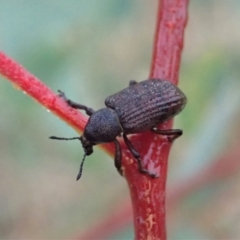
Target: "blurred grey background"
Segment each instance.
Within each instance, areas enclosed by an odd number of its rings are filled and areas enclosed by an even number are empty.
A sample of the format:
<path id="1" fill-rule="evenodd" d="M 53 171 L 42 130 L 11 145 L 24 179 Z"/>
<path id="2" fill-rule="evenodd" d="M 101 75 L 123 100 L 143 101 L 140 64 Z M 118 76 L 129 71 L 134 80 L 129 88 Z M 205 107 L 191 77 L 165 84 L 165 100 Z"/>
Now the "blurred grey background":
<path id="1" fill-rule="evenodd" d="M 168 188 L 169 192 L 168 229 L 169 239 L 240 239 L 240 205 L 239 170 L 240 154 L 238 150 L 240 142 L 239 120 L 240 116 L 240 47 L 240 1 L 211 0 L 207 1 L 194 0 L 189 3 L 189 20 L 186 31 L 180 75 L 180 87 L 188 96 L 188 104 L 184 111 L 175 119 L 175 127 L 183 129 L 184 135 L 174 143 L 169 162 Z M 77 183 L 75 179 L 83 153 L 79 142 L 58 142 L 47 139 L 51 135 L 70 137 L 78 135 L 71 128 L 9 83 L 0 76 L 0 104 L 1 108 L 0 127 L 0 239 L 68 239 L 91 230 L 94 225 L 102 221 L 129 199 L 128 189 L 125 180 L 118 175 L 111 158 L 99 149 L 95 147 L 95 153 L 87 159 L 81 180 Z M 65 1 L 1 0 L 0 5 L 0 49 L 23 65 L 27 69 L 55 91 L 59 89 L 64 90 L 71 99 L 97 109 L 104 106 L 105 97 L 127 86 L 129 80 L 134 79 L 139 81 L 147 78 L 149 73 L 156 17 L 157 1 L 131 0 L 97 0 Z M 132 224 L 127 222 L 126 227 L 112 233 L 109 239 L 133 239 Z"/>

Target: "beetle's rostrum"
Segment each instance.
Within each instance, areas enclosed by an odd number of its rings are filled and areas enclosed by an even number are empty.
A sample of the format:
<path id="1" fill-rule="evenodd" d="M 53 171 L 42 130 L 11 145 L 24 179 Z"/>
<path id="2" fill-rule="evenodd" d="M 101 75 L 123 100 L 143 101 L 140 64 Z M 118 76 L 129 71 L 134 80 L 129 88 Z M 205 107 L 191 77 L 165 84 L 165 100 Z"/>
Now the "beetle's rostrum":
<path id="1" fill-rule="evenodd" d="M 59 96 L 63 98 L 70 107 L 77 109 L 84 110 L 89 117 L 90 117 L 81 136 L 72 138 L 63 138 L 52 136 L 51 139 L 64 140 L 72 140 L 77 139 L 81 141 L 85 153 L 81 163 L 79 172 L 77 176 L 77 181 L 81 177 L 83 165 L 85 157 L 93 153 L 93 146 L 102 143 L 114 142 L 116 150 L 115 151 L 115 166 L 120 174 L 122 175 L 122 156 L 121 147 L 117 137 L 122 135 L 126 145 L 133 156 L 136 160 L 138 165 L 138 169 L 140 173 L 146 174 L 153 178 L 158 177 L 143 167 L 140 155 L 126 135 L 137 133 L 140 133 L 148 130 L 161 135 L 167 135 L 169 140 L 172 141 L 183 134 L 181 129 L 172 129 L 162 130 L 157 128 L 157 125 L 166 121 L 172 118 L 180 112 L 184 107 L 187 101 L 186 97 L 180 89 L 169 81 L 160 79 L 150 79 L 141 82 L 131 81 L 128 87 L 106 98 L 105 103 L 106 107 L 96 111 L 84 105 L 76 103 L 66 98 L 65 94 L 59 90 Z"/>

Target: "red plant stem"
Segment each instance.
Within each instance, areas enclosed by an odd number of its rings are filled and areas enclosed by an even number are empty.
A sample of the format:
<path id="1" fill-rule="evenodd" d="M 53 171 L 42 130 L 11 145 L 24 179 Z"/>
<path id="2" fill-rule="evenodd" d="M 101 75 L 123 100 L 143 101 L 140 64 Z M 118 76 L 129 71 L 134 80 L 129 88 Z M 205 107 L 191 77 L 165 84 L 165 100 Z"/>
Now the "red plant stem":
<path id="1" fill-rule="evenodd" d="M 187 22 L 187 18 L 188 0 L 159 0 L 158 16 L 157 21 L 154 44 L 152 62 L 150 74 L 150 77 L 155 78 L 163 78 L 167 79 L 175 84 L 179 83 L 178 82 L 179 68 L 180 66 L 181 54 L 183 48 L 184 36 L 184 30 Z"/>
<path id="2" fill-rule="evenodd" d="M 171 144 L 167 140 L 165 137 L 154 135 L 150 132 L 133 136 L 131 139 L 141 155 L 144 165 L 149 171 L 157 173 L 160 178 L 152 180 L 147 176 L 140 174 L 137 169 L 136 163 L 124 144 L 122 144 L 123 152 L 123 171 L 128 183 L 130 189 L 132 200 L 134 216 L 135 234 L 135 239 L 166 239 L 165 216 L 165 190 L 167 171 L 167 160 Z M 178 74 L 183 43 L 183 34 L 187 19 L 187 8 L 188 0 L 159 0 L 159 7 L 151 72 L 149 77 L 160 78 L 164 78 L 176 84 L 178 79 Z M 84 129 L 87 119 L 83 114 L 71 108 L 60 98 L 39 80 L 34 76 L 28 72 L 20 65 L 4 54 L 0 52 L 0 73 L 12 82 L 17 88 L 22 90 L 32 97 L 48 109 L 61 118 L 79 132 Z M 112 155 L 114 151 L 113 144 L 104 144 L 102 147 Z M 173 125 L 170 121 L 161 126 L 163 128 L 169 128 Z"/>
<path id="3" fill-rule="evenodd" d="M 136 167 L 131 166 L 134 162 L 133 158 L 128 151 L 124 151 L 124 157 L 125 175 L 130 189 L 133 207 L 135 231 L 135 239 L 139 240 L 154 239 L 166 239 L 165 212 L 165 190 L 167 174 L 167 163 L 169 152 L 171 145 L 166 138 L 154 135 L 149 132 L 138 136 L 134 136 L 131 140 L 139 151 L 145 167 L 149 170 L 158 174 L 159 179 L 151 179 L 150 177 L 140 174 L 136 171 Z M 159 4 L 157 23 L 155 37 L 152 64 L 150 78 L 158 78 L 167 79 L 176 84 L 178 81 L 178 77 L 183 41 L 184 30 L 187 22 L 187 12 L 188 0 L 161 0 Z M 172 120 L 161 126 L 161 128 L 172 128 Z"/>
<path id="4" fill-rule="evenodd" d="M 77 111 L 67 106 L 67 104 L 38 79 L 30 73 L 19 64 L 4 54 L 4 53 L 0 52 L 0 73 L 12 82 L 16 88 L 21 90 L 29 95 L 41 104 L 68 123 L 73 127 L 79 131 L 83 130 L 84 127 L 87 120 L 88 119 Z"/>

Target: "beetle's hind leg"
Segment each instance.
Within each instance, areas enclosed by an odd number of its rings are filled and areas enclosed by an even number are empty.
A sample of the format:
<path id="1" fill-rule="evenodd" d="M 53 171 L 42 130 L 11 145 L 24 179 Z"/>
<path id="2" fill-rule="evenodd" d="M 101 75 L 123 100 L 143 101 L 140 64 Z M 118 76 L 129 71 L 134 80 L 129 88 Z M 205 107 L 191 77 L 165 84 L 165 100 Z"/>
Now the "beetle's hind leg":
<path id="1" fill-rule="evenodd" d="M 163 135 L 169 136 L 168 137 L 169 142 L 173 142 L 176 138 L 180 137 L 182 134 L 183 133 L 181 129 L 171 129 L 161 130 L 156 128 L 152 128 L 151 131 L 158 134 Z"/>
<path id="2" fill-rule="evenodd" d="M 155 178 L 159 177 L 157 175 L 150 172 L 146 169 L 143 167 L 141 157 L 140 159 L 140 155 L 134 147 L 130 140 L 127 138 L 126 134 L 123 134 L 123 137 L 126 144 L 131 153 L 137 161 L 138 165 L 139 172 L 150 176 L 151 178 Z"/>
<path id="3" fill-rule="evenodd" d="M 68 105 L 73 108 L 77 109 L 84 110 L 88 116 L 91 116 L 94 112 L 94 110 L 93 109 L 81 104 L 74 102 L 66 97 L 65 93 L 59 90 L 58 89 L 59 95 L 60 97 L 65 100 Z"/>

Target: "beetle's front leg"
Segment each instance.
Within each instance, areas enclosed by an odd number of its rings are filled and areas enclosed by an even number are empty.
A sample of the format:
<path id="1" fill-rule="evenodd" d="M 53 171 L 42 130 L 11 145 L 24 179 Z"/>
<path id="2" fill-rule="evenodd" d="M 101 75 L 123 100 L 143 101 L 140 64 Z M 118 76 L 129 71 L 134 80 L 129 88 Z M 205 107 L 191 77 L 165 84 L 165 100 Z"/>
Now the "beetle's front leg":
<path id="1" fill-rule="evenodd" d="M 74 102 L 66 97 L 65 93 L 59 90 L 58 89 L 59 95 L 60 97 L 65 100 L 68 105 L 73 108 L 77 109 L 84 110 L 88 116 L 91 116 L 94 112 L 94 110 L 93 109 L 81 104 Z"/>
<path id="2" fill-rule="evenodd" d="M 137 161 L 138 165 L 139 172 L 145 174 L 149 175 L 151 178 L 155 178 L 159 177 L 157 175 L 150 172 L 146 169 L 143 167 L 141 157 L 140 159 L 140 155 L 134 147 L 131 142 L 127 137 L 126 134 L 123 134 L 123 137 L 126 144 L 131 153 Z"/>
<path id="3" fill-rule="evenodd" d="M 174 140 L 182 135 L 182 130 L 178 129 L 171 129 L 161 130 L 156 128 L 152 128 L 151 131 L 158 134 L 163 135 L 167 135 L 168 137 L 169 142 L 173 142 Z"/>
<path id="4" fill-rule="evenodd" d="M 122 168 L 122 153 L 120 144 L 117 139 L 114 140 L 115 148 L 115 156 L 114 160 L 115 166 L 117 170 L 121 176 L 123 175 Z"/>

